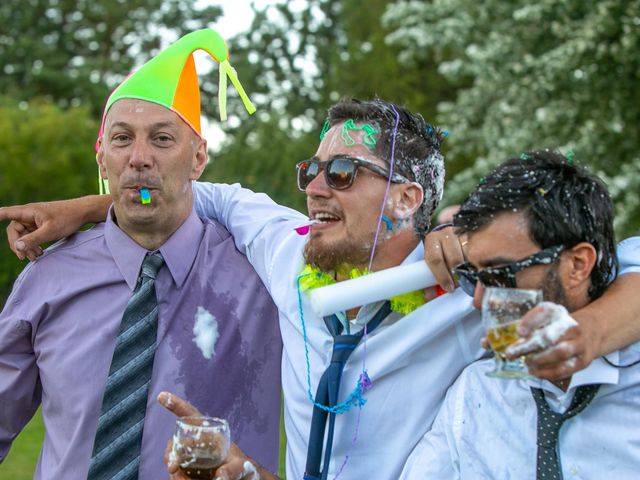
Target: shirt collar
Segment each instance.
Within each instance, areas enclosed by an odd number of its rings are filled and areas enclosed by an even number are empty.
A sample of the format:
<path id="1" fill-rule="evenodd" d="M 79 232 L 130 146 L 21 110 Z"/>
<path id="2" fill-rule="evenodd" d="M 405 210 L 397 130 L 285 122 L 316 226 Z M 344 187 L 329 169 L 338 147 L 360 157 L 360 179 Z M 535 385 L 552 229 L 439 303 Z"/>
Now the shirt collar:
<path id="1" fill-rule="evenodd" d="M 620 373 L 618 369 L 610 365 L 601 357 L 593 360 L 588 367 L 573 374 L 567 392 L 571 391 L 580 386 L 592 384 L 618 384 Z M 556 385 L 545 379 L 534 379 L 529 382 L 534 386 L 557 394 L 562 392 Z M 618 364 L 619 360 L 619 351 L 607 355 L 607 359 L 614 364 Z"/>
<path id="2" fill-rule="evenodd" d="M 204 231 L 204 225 L 193 210 L 185 221 L 158 250 L 162 255 L 170 273 L 175 283 L 178 287 L 182 286 L 195 260 Z M 105 227 L 105 239 L 114 261 L 131 290 L 135 288 L 143 260 L 148 251 L 139 245 L 117 226 L 113 220 L 111 207 L 108 214 Z"/>

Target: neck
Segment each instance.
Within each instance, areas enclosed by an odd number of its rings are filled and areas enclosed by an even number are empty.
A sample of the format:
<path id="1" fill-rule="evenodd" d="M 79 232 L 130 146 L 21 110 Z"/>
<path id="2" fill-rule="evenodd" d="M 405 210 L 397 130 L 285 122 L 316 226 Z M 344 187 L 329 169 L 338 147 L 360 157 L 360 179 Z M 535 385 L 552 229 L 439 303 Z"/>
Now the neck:
<path id="1" fill-rule="evenodd" d="M 170 217 L 165 217 L 160 221 L 161 215 L 157 216 L 149 222 L 144 222 L 136 223 L 118 220 L 117 215 L 114 208 L 113 216 L 113 220 L 123 232 L 139 245 L 147 250 L 152 251 L 159 249 L 182 225 L 188 218 L 191 210 L 186 211 Z"/>
<path id="2" fill-rule="evenodd" d="M 411 232 L 402 232 L 382 243 L 378 245 L 371 267 L 372 272 L 383 270 L 400 265 L 404 260 L 415 248 L 419 244 L 419 239 Z M 339 282 L 350 279 L 348 271 L 339 271 L 336 272 L 336 281 Z M 370 266 L 366 264 L 352 266 L 364 270 Z"/>

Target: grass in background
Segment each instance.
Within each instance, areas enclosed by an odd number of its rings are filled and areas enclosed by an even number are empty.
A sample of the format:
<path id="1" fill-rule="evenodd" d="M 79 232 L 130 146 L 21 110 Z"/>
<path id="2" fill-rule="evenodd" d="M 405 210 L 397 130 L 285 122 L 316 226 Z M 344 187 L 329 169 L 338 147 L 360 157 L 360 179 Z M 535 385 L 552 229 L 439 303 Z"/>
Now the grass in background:
<path id="1" fill-rule="evenodd" d="M 23 480 L 29 480 L 33 478 L 39 454 L 44 437 L 44 427 L 39 409 L 36 414 L 15 440 L 6 459 L 0 466 L 0 479 Z"/>

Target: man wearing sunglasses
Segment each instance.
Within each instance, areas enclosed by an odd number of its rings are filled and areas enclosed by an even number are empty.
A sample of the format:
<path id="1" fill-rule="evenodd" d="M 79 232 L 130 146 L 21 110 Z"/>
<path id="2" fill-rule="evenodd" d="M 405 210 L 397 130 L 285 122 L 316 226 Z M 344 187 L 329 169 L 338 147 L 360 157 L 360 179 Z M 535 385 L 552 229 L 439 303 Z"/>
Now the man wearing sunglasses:
<path id="1" fill-rule="evenodd" d="M 318 397 L 320 383 L 332 361 L 335 340 L 330 328 L 340 335 L 356 335 L 382 309 L 381 305 L 366 305 L 335 320 L 318 318 L 311 310 L 305 288 L 349 278 L 353 270 L 377 270 L 423 259 L 422 241 L 443 190 L 444 164 L 440 149 L 442 135 L 419 116 L 381 99 L 367 102 L 343 101 L 329 109 L 328 127 L 312 159 L 297 163 L 297 185 L 307 195 L 308 217 L 274 203 L 266 195 L 253 193 L 237 185 L 199 184 L 195 186 L 195 203 L 199 214 L 219 219 L 231 232 L 240 251 L 245 253 L 263 280 L 280 311 L 280 328 L 284 344 L 282 365 L 288 478 L 332 478 L 339 474 L 343 480 L 364 478 L 397 479 L 411 450 L 429 428 L 446 390 L 463 368 L 482 353 L 478 347 L 482 330 L 470 297 L 460 289 L 422 305 L 415 295 L 396 300 L 397 310 L 390 313 L 376 326 L 368 325 L 367 334 L 354 347 L 337 383 L 339 405 L 351 398 L 366 400 L 361 410 L 352 404 L 350 409 L 327 420 L 325 429 L 333 432 L 333 441 L 328 443 L 328 437 L 312 438 L 312 426 L 327 403 Z M 227 472 L 229 478 L 242 478 L 246 458 L 235 448 L 227 464 L 218 473 Z M 100 214 L 86 214 L 88 199 L 75 204 L 73 213 L 83 212 L 79 222 Z M 299 236 L 294 230 L 312 222 L 308 236 Z M 184 414 L 183 403 L 174 398 L 174 412 Z M 624 323 L 633 317 L 628 313 L 616 319 Z M 442 249 L 439 240 L 428 250 Z M 271 478 L 267 472 L 260 470 L 262 478 Z"/>
<path id="2" fill-rule="evenodd" d="M 493 378 L 486 375 L 494 366 L 494 359 L 479 361 L 466 368 L 449 391 L 431 431 L 425 435 L 412 454 L 401 479 L 443 479 L 514 478 L 521 479 L 602 478 L 635 479 L 640 469 L 640 416 L 640 342 L 595 360 L 585 369 L 569 377 L 552 382 L 533 377 L 529 380 L 508 380 Z M 605 186 L 600 180 L 557 153 L 541 150 L 507 161 L 489 174 L 464 203 L 454 220 L 458 232 L 466 237 L 465 253 L 468 261 L 456 269 L 461 287 L 474 296 L 474 304 L 480 308 L 485 287 L 541 289 L 545 300 L 535 311 L 541 322 L 555 322 L 557 333 L 574 323 L 569 314 L 597 300 L 620 270 L 613 235 L 613 206 Z M 620 265 L 627 265 L 628 248 L 620 248 Z M 541 335 L 533 341 L 542 344 L 551 339 Z M 620 304 L 610 315 L 626 308 Z"/>

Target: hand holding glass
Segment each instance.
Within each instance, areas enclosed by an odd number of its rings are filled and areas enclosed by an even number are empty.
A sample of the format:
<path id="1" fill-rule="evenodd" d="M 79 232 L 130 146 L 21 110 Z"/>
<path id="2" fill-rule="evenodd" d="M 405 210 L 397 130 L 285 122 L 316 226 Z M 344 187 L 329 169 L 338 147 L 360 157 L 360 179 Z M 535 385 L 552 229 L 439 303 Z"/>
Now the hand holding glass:
<path id="1" fill-rule="evenodd" d="M 542 301 L 542 292 L 538 290 L 526 290 L 522 289 L 490 287 L 485 290 L 482 303 L 482 318 L 489 344 L 495 353 L 496 365 L 495 370 L 487 373 L 487 376 L 505 378 L 529 378 L 528 371 L 523 358 L 508 361 L 504 356 L 505 349 L 518 340 L 517 328 L 521 318 L 531 309 Z"/>
<path id="2" fill-rule="evenodd" d="M 230 443 L 230 434 L 228 422 L 222 419 L 209 417 L 182 417 L 177 420 L 175 433 L 173 439 L 173 449 L 172 453 L 183 472 L 191 479 L 211 479 L 215 471 L 226 459 L 229 451 Z"/>

